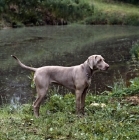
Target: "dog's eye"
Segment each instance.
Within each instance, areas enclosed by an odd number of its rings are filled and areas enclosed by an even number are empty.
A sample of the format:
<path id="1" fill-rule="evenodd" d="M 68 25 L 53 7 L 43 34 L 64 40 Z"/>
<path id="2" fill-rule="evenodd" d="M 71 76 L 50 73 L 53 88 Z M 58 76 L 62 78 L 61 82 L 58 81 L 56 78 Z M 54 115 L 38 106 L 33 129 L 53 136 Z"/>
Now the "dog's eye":
<path id="1" fill-rule="evenodd" d="M 99 62 L 96 63 L 101 63 L 102 60 L 101 59 L 97 61 Z"/>

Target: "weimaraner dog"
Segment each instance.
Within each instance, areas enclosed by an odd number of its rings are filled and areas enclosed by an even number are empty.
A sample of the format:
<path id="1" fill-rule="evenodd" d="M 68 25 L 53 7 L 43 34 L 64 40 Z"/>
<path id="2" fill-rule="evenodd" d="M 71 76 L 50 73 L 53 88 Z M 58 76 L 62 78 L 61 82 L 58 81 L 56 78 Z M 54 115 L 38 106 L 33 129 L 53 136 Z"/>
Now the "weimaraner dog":
<path id="1" fill-rule="evenodd" d="M 91 77 L 94 71 L 99 70 L 107 70 L 109 67 L 109 65 L 105 62 L 103 57 L 100 55 L 93 55 L 89 57 L 88 58 L 84 63 L 79 65 L 70 67 L 54 66 L 45 66 L 37 68 L 30 67 L 25 65 L 15 56 L 11 55 L 12 57 L 16 59 L 19 65 L 24 68 L 27 69 L 34 71 L 35 71 L 34 77 L 34 81 L 36 86 L 37 94 L 38 94 L 37 98 L 33 104 L 34 111 L 34 115 L 37 117 L 39 116 L 39 111 L 40 105 L 44 96 L 45 96 L 50 84 L 52 83 L 56 83 L 70 89 L 75 90 L 76 100 L 76 113 L 79 114 L 83 114 L 84 112 L 85 100 L 86 92 L 88 88 L 91 83 Z"/>

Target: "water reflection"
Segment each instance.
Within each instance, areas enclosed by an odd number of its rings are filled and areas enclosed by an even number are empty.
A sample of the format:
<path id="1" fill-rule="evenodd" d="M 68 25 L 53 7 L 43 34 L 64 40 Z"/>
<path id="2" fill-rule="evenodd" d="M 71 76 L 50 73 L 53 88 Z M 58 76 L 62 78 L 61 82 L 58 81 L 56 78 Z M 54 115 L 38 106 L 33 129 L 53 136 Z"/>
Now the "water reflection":
<path id="1" fill-rule="evenodd" d="M 130 60 L 130 56 L 129 51 L 131 47 L 133 42 L 139 38 L 139 34 L 138 27 L 122 26 L 97 26 L 75 25 L 69 25 L 67 26 L 55 26 L 33 27 L 15 29 L 1 30 L 0 33 L 0 96 L 1 94 L 0 102 L 1 104 L 6 102 L 8 103 L 12 102 L 16 99 L 18 99 L 18 102 L 26 103 L 34 97 L 36 91 L 30 87 L 30 79 L 26 76 L 30 75 L 30 71 L 22 69 L 10 56 L 12 54 L 16 55 L 27 65 L 35 67 L 39 67 L 45 65 L 57 65 L 70 66 L 79 64 L 84 62 L 90 55 L 95 54 L 101 54 L 110 65 L 111 67 L 109 71 L 104 73 L 100 72 L 93 75 L 92 80 L 92 84 L 90 90 L 96 93 L 101 92 L 107 89 L 107 85 L 112 85 L 114 78 L 121 74 L 125 79 L 125 75 L 128 71 L 128 66 L 127 62 Z"/>

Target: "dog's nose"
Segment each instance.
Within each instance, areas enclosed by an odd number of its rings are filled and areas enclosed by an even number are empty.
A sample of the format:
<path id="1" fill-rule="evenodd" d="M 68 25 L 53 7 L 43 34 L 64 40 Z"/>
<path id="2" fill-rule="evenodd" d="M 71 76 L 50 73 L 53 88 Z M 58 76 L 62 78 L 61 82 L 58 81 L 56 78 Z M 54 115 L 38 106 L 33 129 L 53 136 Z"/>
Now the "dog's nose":
<path id="1" fill-rule="evenodd" d="M 106 63 L 105 69 L 106 69 L 107 71 L 110 66 L 107 64 Z"/>
<path id="2" fill-rule="evenodd" d="M 106 67 L 106 71 L 109 67 L 109 66 L 107 63 Z"/>

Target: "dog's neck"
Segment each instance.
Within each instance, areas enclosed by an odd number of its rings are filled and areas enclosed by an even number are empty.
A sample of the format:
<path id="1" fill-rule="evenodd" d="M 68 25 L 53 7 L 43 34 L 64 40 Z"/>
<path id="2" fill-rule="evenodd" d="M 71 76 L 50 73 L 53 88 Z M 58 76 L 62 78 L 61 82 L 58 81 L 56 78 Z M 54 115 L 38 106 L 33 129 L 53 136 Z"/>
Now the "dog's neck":
<path id="1" fill-rule="evenodd" d="M 86 60 L 83 65 L 84 65 L 84 68 L 87 78 L 90 79 L 92 75 L 95 70 L 96 69 L 91 69 Z"/>

